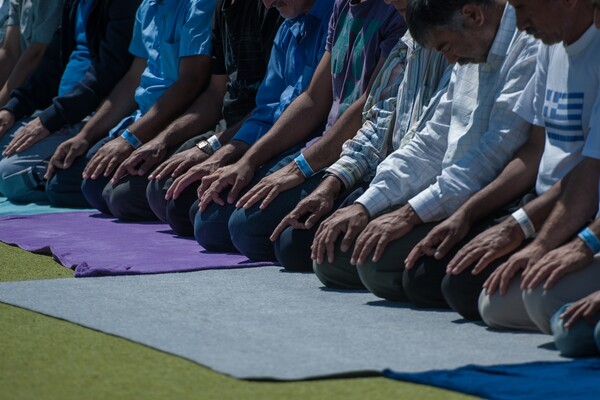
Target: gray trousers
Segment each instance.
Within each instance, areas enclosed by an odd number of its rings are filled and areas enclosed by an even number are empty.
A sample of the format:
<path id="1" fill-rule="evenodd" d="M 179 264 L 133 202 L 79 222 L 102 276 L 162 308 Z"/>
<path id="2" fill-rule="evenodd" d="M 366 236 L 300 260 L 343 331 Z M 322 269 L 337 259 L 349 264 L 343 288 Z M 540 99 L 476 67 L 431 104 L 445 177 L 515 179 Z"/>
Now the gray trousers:
<path id="1" fill-rule="evenodd" d="M 77 124 L 60 129 L 24 151 L 7 157 L 0 158 L 0 193 L 12 201 L 21 202 L 45 202 L 49 200 L 45 190 L 45 181 L 43 177 L 46 172 L 49 160 L 59 145 L 77 134 L 84 123 Z M 0 151 L 4 150 L 11 140 L 20 132 L 21 128 L 35 118 L 34 116 L 16 122 L 14 126 L 0 139 Z"/>
<path id="2" fill-rule="evenodd" d="M 532 290 L 520 291 L 520 276 L 513 279 L 507 293 L 503 297 L 497 292 L 490 296 L 482 290 L 479 300 L 479 307 L 482 318 L 487 325 L 496 328 L 528 330 L 540 331 L 547 334 L 551 334 L 551 319 L 554 313 L 565 304 L 576 301 L 595 291 L 600 290 L 600 256 L 596 256 L 593 263 L 589 266 L 577 272 L 566 275 L 548 290 L 543 290 L 543 284 Z"/>

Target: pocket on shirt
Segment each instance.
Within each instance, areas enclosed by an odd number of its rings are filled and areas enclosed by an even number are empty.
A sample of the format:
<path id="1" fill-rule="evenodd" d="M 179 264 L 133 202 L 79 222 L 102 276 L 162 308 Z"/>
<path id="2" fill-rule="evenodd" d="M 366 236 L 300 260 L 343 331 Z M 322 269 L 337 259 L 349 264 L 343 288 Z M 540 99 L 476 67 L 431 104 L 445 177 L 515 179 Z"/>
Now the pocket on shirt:
<path id="1" fill-rule="evenodd" d="M 178 78 L 179 68 L 180 41 L 174 42 L 173 43 L 162 40 L 160 50 L 160 62 L 161 74 L 163 78 L 174 81 Z"/>

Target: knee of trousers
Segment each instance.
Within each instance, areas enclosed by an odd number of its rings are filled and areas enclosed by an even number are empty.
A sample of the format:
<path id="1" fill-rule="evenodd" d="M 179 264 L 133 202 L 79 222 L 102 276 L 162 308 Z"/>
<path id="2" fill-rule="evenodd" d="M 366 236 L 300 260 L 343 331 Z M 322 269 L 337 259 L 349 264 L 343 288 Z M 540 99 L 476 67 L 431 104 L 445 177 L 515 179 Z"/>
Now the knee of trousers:
<path id="1" fill-rule="evenodd" d="M 43 189 L 43 171 L 35 166 L 30 166 L 26 167 L 20 166 L 16 157 L 8 157 L 0 160 L 0 192 L 6 197 L 11 200 L 22 201 L 35 201 L 44 199 L 45 195 Z"/>
<path id="2" fill-rule="evenodd" d="M 184 207 L 171 199 L 167 202 L 166 209 L 166 221 L 177 235 L 187 237 L 194 237 L 194 232 L 193 219 L 190 218 L 190 207 Z M 194 207 L 197 209 L 197 202 Z"/>
<path id="3" fill-rule="evenodd" d="M 107 184 L 107 180 L 103 178 L 99 178 L 95 180 L 89 179 L 84 179 L 82 183 L 81 188 L 83 194 L 87 202 L 94 208 L 106 214 L 112 214 L 103 196 L 103 190 Z"/>
<path id="4" fill-rule="evenodd" d="M 569 307 L 568 303 L 555 312 L 551 319 L 551 327 L 555 342 L 555 344 L 561 355 L 568 357 L 581 357 L 598 355 L 599 352 L 594 335 L 595 331 L 594 327 L 582 319 L 569 328 L 564 328 L 564 322 L 559 316 Z"/>
<path id="5" fill-rule="evenodd" d="M 194 238 L 203 248 L 209 251 L 222 252 L 238 252 L 231 240 L 228 227 L 228 218 L 226 207 L 222 207 L 212 204 L 203 212 L 196 213 L 194 220 Z"/>
<path id="6" fill-rule="evenodd" d="M 146 189 L 146 197 L 150 208 L 157 218 L 163 222 L 167 222 L 166 210 L 168 201 L 165 198 L 166 191 L 165 187 L 166 183 L 166 180 L 157 180 L 155 179 L 150 181 Z"/>
<path id="7" fill-rule="evenodd" d="M 142 193 L 134 193 L 127 183 L 121 183 L 114 186 L 108 183 L 103 192 L 103 196 L 112 215 L 121 220 L 128 221 L 136 221 L 153 220 L 157 219 L 148 204 L 145 194 L 145 187 Z"/>
<path id="8" fill-rule="evenodd" d="M 447 275 L 443 278 L 441 286 L 442 293 L 450 308 L 467 320 L 476 321 L 481 320 L 481 316 L 479 312 L 478 301 L 481 290 L 481 286 L 468 285 L 471 274 L 468 272 L 458 275 Z M 478 286 L 477 290 L 473 289 Z"/>
<path id="9" fill-rule="evenodd" d="M 228 222 L 228 228 L 232 242 L 239 252 L 254 261 L 274 261 L 276 260 L 272 243 L 269 238 L 271 229 L 264 230 L 268 223 L 266 220 L 262 220 L 261 216 L 262 212 L 256 206 L 249 210 L 241 209 L 236 209 L 232 214 Z"/>
<path id="10" fill-rule="evenodd" d="M 286 270 L 296 272 L 313 272 L 313 263 L 311 259 L 311 246 L 314 235 L 314 230 L 298 230 L 288 226 L 281 234 L 275 242 L 273 246 L 275 255 L 278 261 Z"/>
<path id="11" fill-rule="evenodd" d="M 418 265 L 409 270 L 405 269 L 402 278 L 402 286 L 405 296 L 416 306 L 420 308 L 449 308 L 441 292 L 441 285 L 444 274 L 434 274 Z"/>
<path id="12" fill-rule="evenodd" d="M 561 307 L 560 303 L 553 299 L 553 290 L 545 291 L 542 285 L 538 285 L 536 288 L 523 291 L 523 302 L 526 310 L 529 317 L 542 332 L 548 334 L 552 334 L 550 322 L 557 309 Z"/>
<path id="13" fill-rule="evenodd" d="M 81 191 L 81 180 L 79 171 L 75 174 L 69 170 L 57 170 L 53 176 L 46 182 L 46 194 L 51 205 L 57 207 L 85 208 L 89 208 L 90 205 Z M 77 174 L 77 177 L 72 176 Z"/>
<path id="14" fill-rule="evenodd" d="M 404 291 L 402 282 L 404 267 L 394 270 L 384 270 L 380 269 L 378 263 L 369 261 L 362 265 L 356 266 L 359 277 L 363 285 L 372 293 L 376 296 L 382 298 L 392 301 L 406 302 L 408 299 Z"/>
<path id="15" fill-rule="evenodd" d="M 330 263 L 326 261 L 320 264 L 315 261 L 312 264 L 314 272 L 320 281 L 328 288 L 350 290 L 365 289 L 365 288 L 360 279 L 356 267 L 350 264 L 349 261 L 337 256 L 333 263 Z"/>

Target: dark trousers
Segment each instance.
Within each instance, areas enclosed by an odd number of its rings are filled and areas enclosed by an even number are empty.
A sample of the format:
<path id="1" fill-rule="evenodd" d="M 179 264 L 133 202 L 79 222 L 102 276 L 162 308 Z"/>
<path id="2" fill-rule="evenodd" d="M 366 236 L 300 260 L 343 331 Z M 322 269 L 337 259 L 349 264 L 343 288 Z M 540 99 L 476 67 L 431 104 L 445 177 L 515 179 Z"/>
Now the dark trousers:
<path id="1" fill-rule="evenodd" d="M 235 204 L 226 204 L 222 206 L 213 203 L 203 212 L 197 212 L 194 221 L 194 235 L 199 244 L 209 251 L 240 252 L 252 260 L 259 261 L 265 260 L 274 261 L 275 257 L 272 242 L 268 239 L 275 227 L 281 220 L 297 203 L 307 192 L 302 186 L 280 194 L 275 201 L 264 210 L 259 210 L 258 205 L 253 206 L 248 210 L 236 209 Z M 241 193 L 240 196 L 247 192 L 263 178 L 280 169 L 291 162 L 298 154 L 302 146 L 298 145 L 272 160 L 257 171 L 254 178 Z M 307 181 L 314 182 L 311 187 L 316 187 L 320 178 L 316 176 Z M 220 197 L 226 198 L 227 193 L 223 192 Z"/>

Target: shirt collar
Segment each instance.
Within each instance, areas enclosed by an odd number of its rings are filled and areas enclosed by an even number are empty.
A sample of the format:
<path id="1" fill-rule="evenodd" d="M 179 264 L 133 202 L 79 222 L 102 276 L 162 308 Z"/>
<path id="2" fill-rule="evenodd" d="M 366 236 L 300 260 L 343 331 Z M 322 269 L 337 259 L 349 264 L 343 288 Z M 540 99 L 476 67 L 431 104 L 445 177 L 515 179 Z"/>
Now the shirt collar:
<path id="1" fill-rule="evenodd" d="M 495 57 L 499 57 L 503 58 L 507 56 L 508 50 L 517 30 L 515 10 L 509 3 L 507 3 L 493 42 L 488 54 L 487 61 L 489 64 Z"/>

